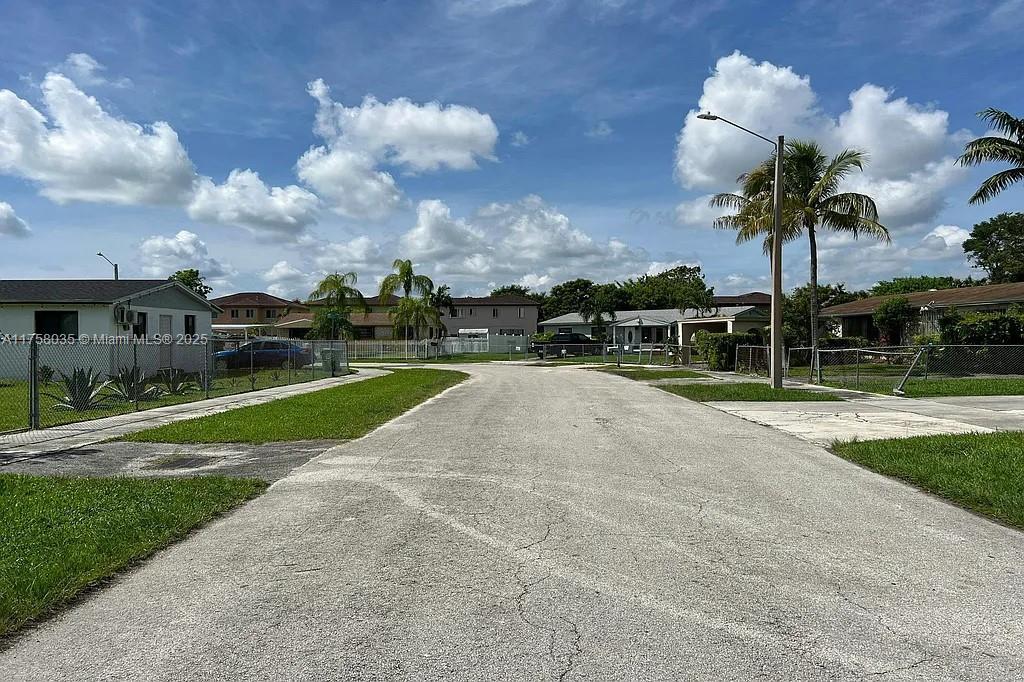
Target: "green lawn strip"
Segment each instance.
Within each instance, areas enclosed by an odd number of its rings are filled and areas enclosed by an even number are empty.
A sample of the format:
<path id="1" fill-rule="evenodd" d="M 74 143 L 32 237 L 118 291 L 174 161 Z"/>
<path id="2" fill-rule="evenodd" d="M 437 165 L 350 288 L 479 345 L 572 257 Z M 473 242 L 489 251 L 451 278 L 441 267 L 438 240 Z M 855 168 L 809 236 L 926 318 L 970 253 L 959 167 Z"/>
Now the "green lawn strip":
<path id="1" fill-rule="evenodd" d="M 698 402 L 721 401 L 837 401 L 842 399 L 832 393 L 799 389 L 772 389 L 768 384 L 754 383 L 724 383 L 720 384 L 660 385 L 658 388 Z"/>
<path id="2" fill-rule="evenodd" d="M 213 477 L 174 479 L 92 478 L 47 477 L 7 474 L 0 477 L 0 636 L 11 632 L 33 619 L 40 617 L 83 590 L 125 566 L 184 536 L 191 529 L 263 492 L 267 484 L 260 480 Z"/>
<path id="3" fill-rule="evenodd" d="M 874 471 L 900 479 L 973 510 L 1024 530 L 1024 432 L 1006 432 L 1001 433 L 922 436 L 900 439 L 837 443 L 833 448 L 837 454 Z"/>
<path id="4" fill-rule="evenodd" d="M 359 437 L 431 397 L 467 378 L 465 373 L 455 371 L 413 368 L 399 370 L 387 375 L 266 403 L 173 423 L 127 435 L 119 440 L 178 443 L 211 443 L 234 442 L 259 443 L 282 441 L 322 439 L 350 439 Z"/>
<path id="5" fill-rule="evenodd" d="M 707 375 L 691 370 L 685 369 L 661 369 L 639 368 L 633 369 L 603 368 L 596 370 L 603 372 L 629 378 L 635 380 L 646 380 L 676 378 L 706 378 Z"/>
<path id="6" fill-rule="evenodd" d="M 1024 395 L 1024 378 L 978 377 L 956 378 L 925 378 L 911 377 L 904 388 L 906 396 L 911 397 L 978 396 Z M 880 380 L 863 379 L 859 382 L 849 381 L 842 383 L 827 380 L 826 385 L 868 392 L 891 395 L 893 388 L 899 383 L 899 377 Z"/>
<path id="7" fill-rule="evenodd" d="M 209 397 L 219 397 L 279 386 L 298 384 L 315 379 L 329 378 L 329 373 L 318 369 L 315 373 L 309 368 L 288 370 L 282 369 L 260 369 L 253 372 L 254 381 L 250 379 L 249 370 L 221 370 L 219 376 L 212 381 Z M 40 424 L 42 428 L 123 414 L 135 411 L 135 405 L 112 398 L 109 387 L 100 395 L 107 399 L 96 409 L 77 411 L 60 409 L 55 407 L 63 393 L 63 387 L 58 381 L 40 385 Z M 0 431 L 28 428 L 28 385 L 26 381 L 7 381 L 0 383 Z M 193 390 L 179 395 L 163 395 L 156 399 L 139 402 L 139 410 L 185 403 L 205 399 L 207 394 L 201 390 Z M 345 371 L 337 371 L 336 376 L 345 375 Z"/>

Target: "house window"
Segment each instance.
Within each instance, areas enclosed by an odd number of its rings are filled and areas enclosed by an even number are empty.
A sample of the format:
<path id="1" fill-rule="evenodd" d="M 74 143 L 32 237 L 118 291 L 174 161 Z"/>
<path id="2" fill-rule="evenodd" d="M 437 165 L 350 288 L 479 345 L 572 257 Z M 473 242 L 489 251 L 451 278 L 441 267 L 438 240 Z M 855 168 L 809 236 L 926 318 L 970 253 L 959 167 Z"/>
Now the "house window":
<path id="1" fill-rule="evenodd" d="M 557 333 L 562 334 L 567 334 L 572 333 L 572 328 L 570 327 L 559 327 Z"/>
<path id="2" fill-rule="evenodd" d="M 246 309 L 245 312 L 245 316 L 247 319 L 251 319 L 255 317 L 255 310 L 253 309 Z"/>
<path id="3" fill-rule="evenodd" d="M 187 336 L 194 336 L 196 333 L 196 315 L 184 315 L 184 334 Z"/>
<path id="4" fill-rule="evenodd" d="M 78 336 L 78 311 L 41 311 L 35 311 L 35 333 L 41 335 L 64 336 Z"/>
<path id="5" fill-rule="evenodd" d="M 278 316 L 278 311 L 275 309 L 268 309 L 266 312 L 266 318 L 269 319 L 276 319 Z"/>
<path id="6" fill-rule="evenodd" d="M 519 307 L 518 310 L 518 318 L 523 318 L 524 316 L 524 309 L 521 307 Z"/>
<path id="7" fill-rule="evenodd" d="M 453 319 L 459 317 L 459 309 L 455 308 L 452 308 L 450 312 Z"/>
<path id="8" fill-rule="evenodd" d="M 148 320 L 147 313 L 143 312 L 136 312 L 136 322 L 132 327 L 132 335 L 136 338 L 144 338 L 147 334 L 147 326 Z"/>
<path id="9" fill-rule="evenodd" d="M 492 308 L 492 318 L 497 318 L 499 315 L 499 309 L 497 308 Z"/>
<path id="10" fill-rule="evenodd" d="M 473 308 L 469 308 L 468 311 L 468 315 L 466 316 L 473 316 Z"/>
<path id="11" fill-rule="evenodd" d="M 524 329 L 520 328 L 502 328 L 498 330 L 500 336 L 525 336 Z"/>
<path id="12" fill-rule="evenodd" d="M 239 310 L 237 309 L 231 309 L 230 312 L 230 317 L 234 319 L 235 319 L 239 318 Z"/>

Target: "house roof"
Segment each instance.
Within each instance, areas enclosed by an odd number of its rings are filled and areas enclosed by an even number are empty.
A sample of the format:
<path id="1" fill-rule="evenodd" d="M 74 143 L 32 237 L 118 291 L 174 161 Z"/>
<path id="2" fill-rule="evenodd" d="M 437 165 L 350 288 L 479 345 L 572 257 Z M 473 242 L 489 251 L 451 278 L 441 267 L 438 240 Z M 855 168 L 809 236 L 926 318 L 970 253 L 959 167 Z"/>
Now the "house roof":
<path id="1" fill-rule="evenodd" d="M 1024 303 L 1024 282 L 923 291 L 903 295 L 913 307 L 927 306 L 942 308 L 957 306 L 973 306 L 991 304 Z M 872 314 L 880 304 L 896 295 L 870 297 L 826 308 L 821 311 L 821 316 L 832 317 Z"/>
<path id="2" fill-rule="evenodd" d="M 742 294 L 726 295 L 715 295 L 714 298 L 715 303 L 720 306 L 769 306 L 771 303 L 771 295 L 768 293 L 755 291 Z"/>
<path id="3" fill-rule="evenodd" d="M 368 313 L 354 313 L 349 317 L 354 326 L 370 326 L 375 327 L 382 326 L 391 327 L 393 324 L 388 314 L 383 312 L 372 312 Z M 290 313 L 277 319 L 274 327 L 311 328 L 314 315 L 309 311 L 299 311 Z"/>
<path id="4" fill-rule="evenodd" d="M 709 313 L 701 315 L 695 309 L 688 309 L 683 313 L 676 309 L 627 310 L 615 312 L 615 320 L 609 320 L 608 325 L 628 326 L 629 322 L 639 319 L 650 320 L 653 326 L 670 324 L 681 321 L 713 320 L 728 320 L 742 317 L 765 318 L 766 314 L 760 307 L 749 305 L 747 306 L 733 306 L 721 307 L 713 314 Z M 542 321 L 538 324 L 543 326 L 552 325 L 584 325 L 588 324 L 579 313 L 571 313 Z"/>
<path id="5" fill-rule="evenodd" d="M 296 304 L 294 302 L 263 292 L 240 292 L 211 299 L 212 302 L 221 307 L 230 306 L 267 307 L 282 307 Z"/>
<path id="6" fill-rule="evenodd" d="M 52 279 L 50 280 L 0 280 L 0 304 L 24 303 L 29 304 L 111 304 L 133 298 L 158 289 L 177 287 L 191 296 L 205 303 L 215 310 L 220 308 L 213 302 L 205 299 L 178 282 L 165 279 Z"/>

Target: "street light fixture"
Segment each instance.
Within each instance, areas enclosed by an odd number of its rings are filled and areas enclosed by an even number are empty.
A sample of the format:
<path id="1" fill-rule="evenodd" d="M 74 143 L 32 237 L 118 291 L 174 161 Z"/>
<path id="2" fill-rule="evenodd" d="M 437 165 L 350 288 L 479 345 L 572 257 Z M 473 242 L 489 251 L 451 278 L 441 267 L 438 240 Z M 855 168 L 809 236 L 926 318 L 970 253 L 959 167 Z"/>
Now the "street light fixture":
<path id="1" fill-rule="evenodd" d="M 769 143 L 776 147 L 776 157 L 773 200 L 774 220 L 772 235 L 771 267 L 772 275 L 770 354 L 770 367 L 771 387 L 782 388 L 782 345 L 782 224 L 783 178 L 782 166 L 785 146 L 784 135 L 779 135 L 776 141 L 719 116 L 706 112 L 697 115 L 698 120 L 721 121 Z"/>
<path id="2" fill-rule="evenodd" d="M 119 280 L 118 264 L 114 263 L 101 252 L 97 252 L 96 255 L 102 258 L 110 264 L 113 268 L 114 280 Z"/>

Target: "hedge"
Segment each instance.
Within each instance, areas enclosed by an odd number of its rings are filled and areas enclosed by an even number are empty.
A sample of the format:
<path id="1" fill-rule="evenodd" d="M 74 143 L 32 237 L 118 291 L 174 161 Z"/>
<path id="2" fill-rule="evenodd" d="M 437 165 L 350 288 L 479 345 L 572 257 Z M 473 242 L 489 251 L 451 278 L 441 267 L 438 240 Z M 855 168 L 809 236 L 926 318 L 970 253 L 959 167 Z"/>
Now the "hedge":
<path id="1" fill-rule="evenodd" d="M 1005 345 L 1024 344 L 1024 309 L 1016 306 L 1005 312 L 976 312 L 961 314 L 955 311 L 951 311 L 942 317 L 939 322 L 942 343 L 969 345 Z"/>
<path id="2" fill-rule="evenodd" d="M 759 335 L 747 333 L 713 333 L 701 330 L 696 333 L 695 342 L 701 356 L 707 360 L 709 370 L 724 371 L 731 371 L 735 369 L 735 357 L 737 345 L 761 345 Z"/>

